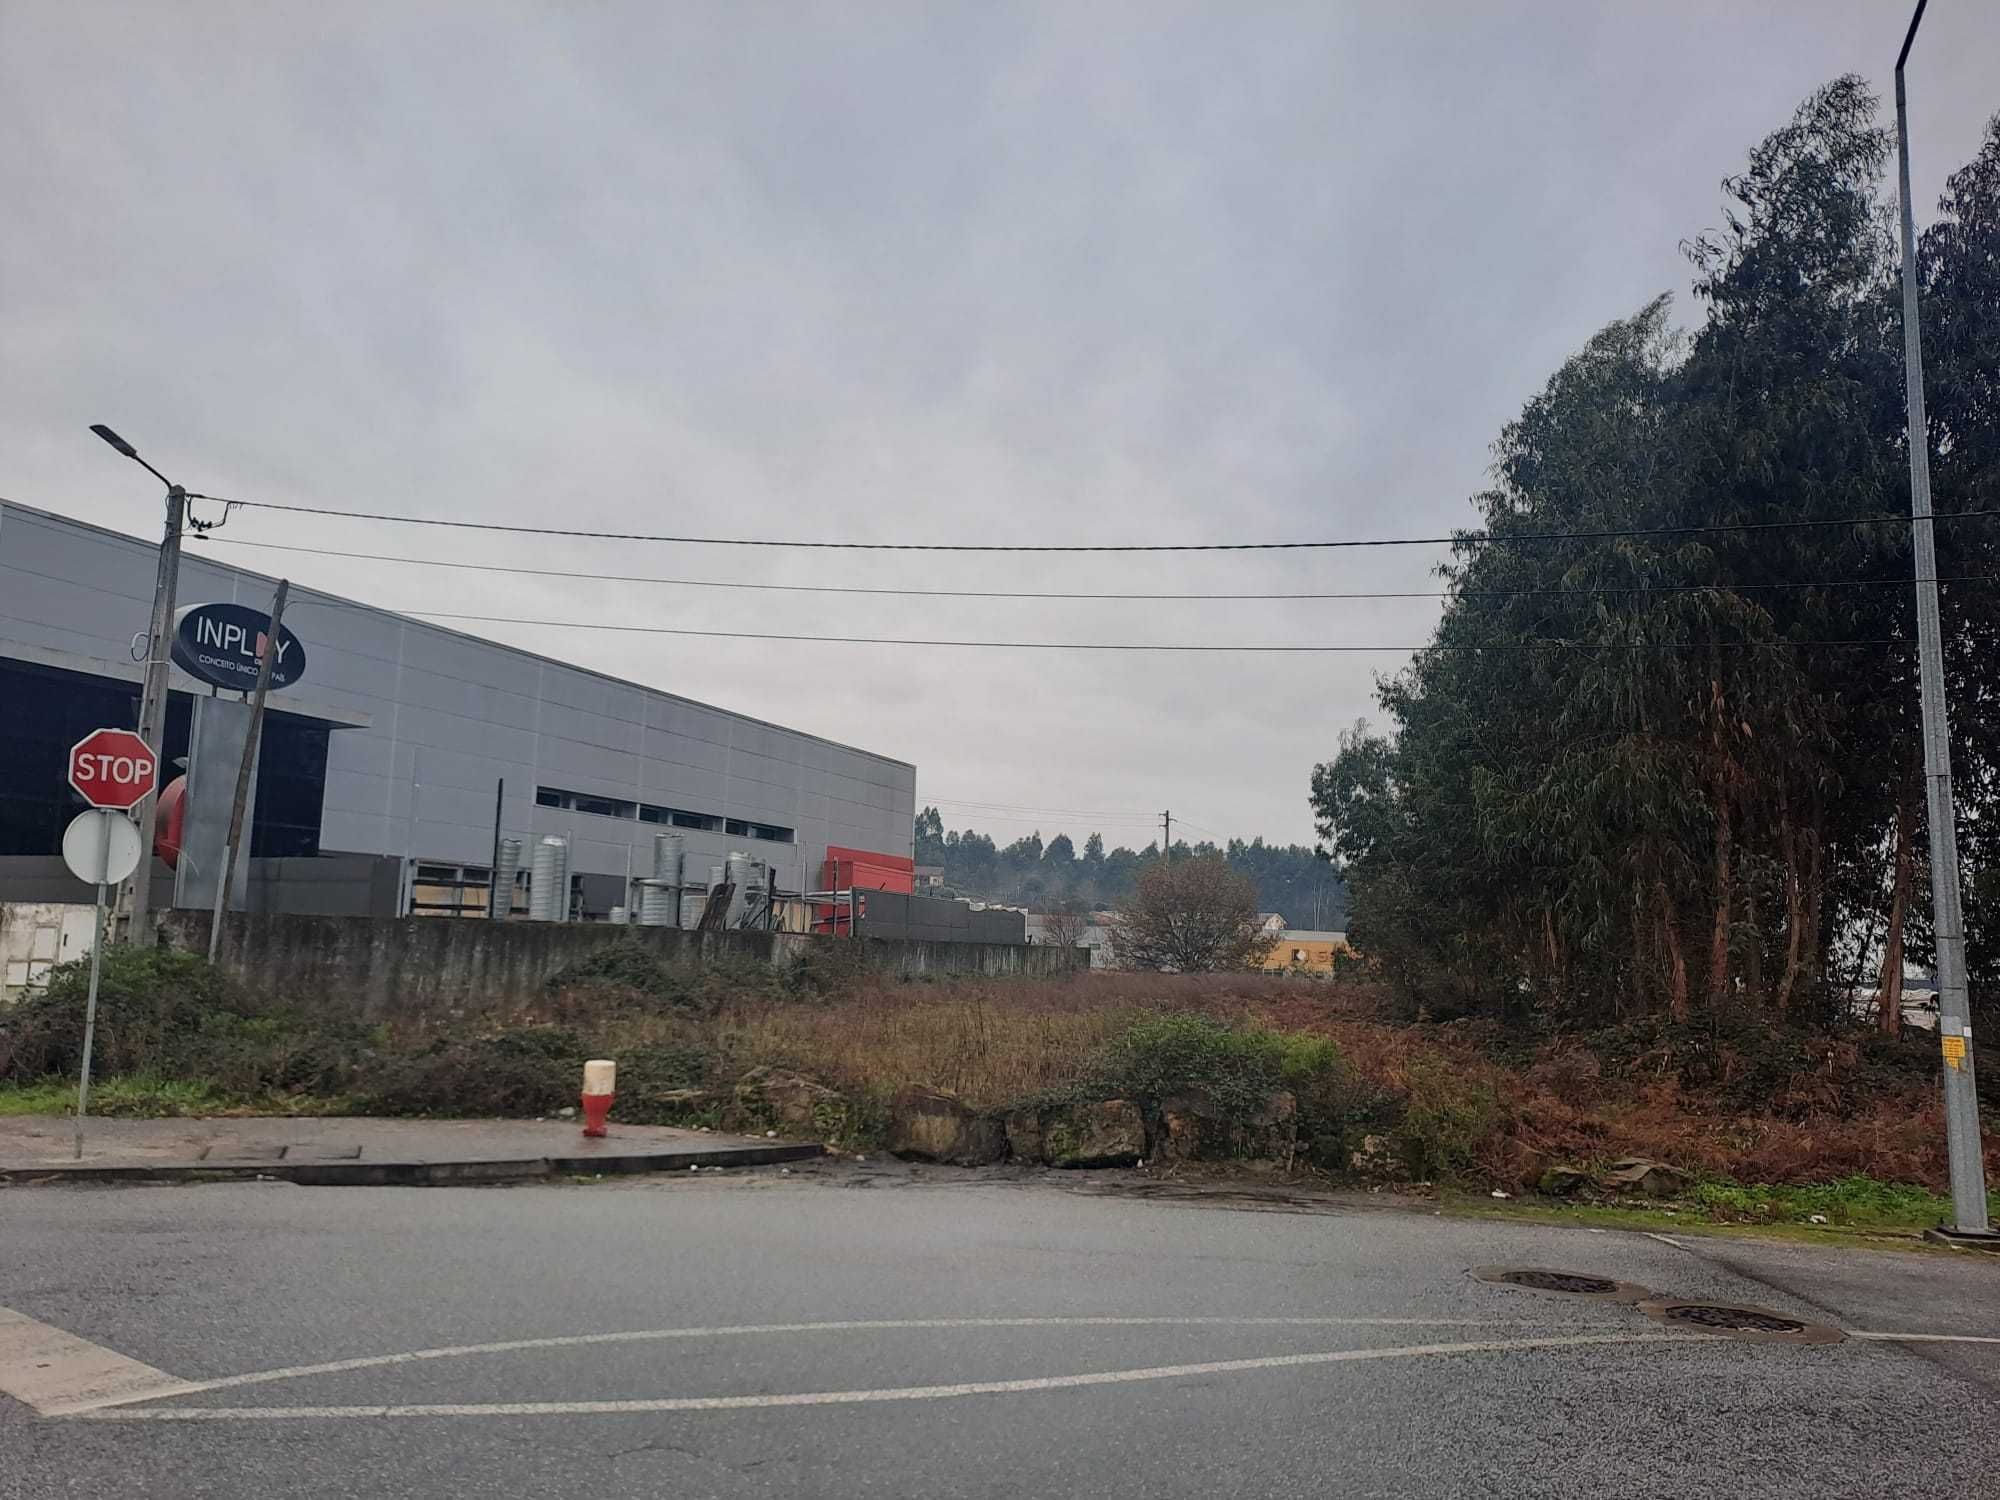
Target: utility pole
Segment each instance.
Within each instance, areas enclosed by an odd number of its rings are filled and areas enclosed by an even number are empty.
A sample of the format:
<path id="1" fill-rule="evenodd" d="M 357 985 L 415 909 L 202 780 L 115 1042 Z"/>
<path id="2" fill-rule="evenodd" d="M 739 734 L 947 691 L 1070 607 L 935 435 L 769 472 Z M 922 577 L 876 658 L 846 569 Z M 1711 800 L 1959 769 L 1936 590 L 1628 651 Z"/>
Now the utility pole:
<path id="1" fill-rule="evenodd" d="M 167 486 L 165 528 L 159 554 L 154 602 L 147 643 L 138 732 L 159 765 L 164 762 L 163 732 L 168 690 L 168 637 L 173 625 L 187 492 L 141 458 L 136 449 L 106 425 L 93 423 L 91 431 L 116 450 L 141 465 Z M 148 796 L 139 806 L 140 860 L 132 876 L 125 920 L 125 940 L 135 944 L 147 942 L 151 879 L 158 796 Z"/>
<path id="2" fill-rule="evenodd" d="M 1167 810 L 1162 813 L 1163 827 L 1163 859 L 1167 862 L 1171 862 L 1172 844 L 1171 828 L 1172 820 L 1171 811 Z"/>
<path id="3" fill-rule="evenodd" d="M 259 650 L 259 668 L 250 721 L 240 764 L 212 916 L 208 955 L 212 964 L 218 955 L 221 926 L 228 906 L 233 874 L 244 830 L 247 800 L 256 765 L 267 697 L 279 648 L 282 615 L 288 592 L 288 580 L 280 579 L 275 590 L 268 627 Z"/>
<path id="4" fill-rule="evenodd" d="M 1944 674 L 1923 380 L 1921 334 L 1904 67 L 1928 0 L 1919 0 L 1895 66 L 1899 168 L 1902 290 L 1913 547 L 1920 664 L 1920 687 L 1932 877 L 1933 921 L 1937 964 L 1944 1098 L 1955 1233 L 1970 1236 L 1989 1236 L 1971 1025 Z"/>

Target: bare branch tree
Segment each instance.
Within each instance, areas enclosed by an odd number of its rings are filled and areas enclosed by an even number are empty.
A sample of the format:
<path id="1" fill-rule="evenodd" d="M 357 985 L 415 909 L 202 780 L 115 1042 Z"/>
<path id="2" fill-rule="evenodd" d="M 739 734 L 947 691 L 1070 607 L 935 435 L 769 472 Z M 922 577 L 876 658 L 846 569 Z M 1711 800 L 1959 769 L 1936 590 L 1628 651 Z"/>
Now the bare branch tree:
<path id="1" fill-rule="evenodd" d="M 1132 896 L 1114 923 L 1114 944 L 1121 966 L 1178 973 L 1241 970 L 1259 966 L 1274 942 L 1260 931 L 1255 884 L 1219 855 L 1206 855 L 1153 864 L 1138 877 Z"/>
<path id="2" fill-rule="evenodd" d="M 1051 911 L 1042 918 L 1041 923 L 1044 940 L 1050 946 L 1074 947 L 1081 945 L 1088 920 L 1080 911 Z"/>

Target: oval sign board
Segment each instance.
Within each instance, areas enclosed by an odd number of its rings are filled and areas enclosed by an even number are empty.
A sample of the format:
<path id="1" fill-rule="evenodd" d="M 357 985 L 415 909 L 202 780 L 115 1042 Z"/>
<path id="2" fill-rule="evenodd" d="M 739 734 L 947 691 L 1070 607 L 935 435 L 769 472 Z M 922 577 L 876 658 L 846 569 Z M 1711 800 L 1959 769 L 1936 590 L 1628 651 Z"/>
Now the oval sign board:
<path id="1" fill-rule="evenodd" d="M 173 661 L 193 677 L 220 688 L 247 692 L 255 689 L 259 670 L 259 651 L 271 623 L 267 613 L 236 603 L 219 602 L 186 606 L 176 612 L 170 653 Z M 303 646 L 289 628 L 280 627 L 271 682 L 272 689 L 284 688 L 302 677 L 306 658 Z"/>
<path id="2" fill-rule="evenodd" d="M 91 884 L 117 884 L 131 875 L 138 866 L 141 842 L 137 828 L 122 812 L 104 809 L 93 809 L 77 815 L 65 831 L 62 848 L 66 865 L 79 880 Z"/>

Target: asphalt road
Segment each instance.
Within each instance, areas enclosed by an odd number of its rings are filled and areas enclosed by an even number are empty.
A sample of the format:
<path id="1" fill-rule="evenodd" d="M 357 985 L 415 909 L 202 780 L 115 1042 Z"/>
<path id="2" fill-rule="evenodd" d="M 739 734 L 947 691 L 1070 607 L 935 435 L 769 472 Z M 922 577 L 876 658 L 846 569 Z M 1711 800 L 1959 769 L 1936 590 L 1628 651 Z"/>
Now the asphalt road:
<path id="1" fill-rule="evenodd" d="M 143 1378 L 265 1377 L 52 1416 L 0 1395 L 0 1497 L 22 1497 L 681 1496 L 1949 1496 L 2000 1494 L 2000 1261 L 1650 1237 L 1387 1212 L 1281 1213 L 1092 1195 L 1056 1182 L 917 1184 L 886 1178 L 769 1174 L 665 1183 L 480 1189 L 310 1189 L 279 1184 L 0 1192 L 0 1306 L 37 1323 Z M 1758 1345 L 1664 1328 L 1632 1308 L 1479 1283 L 1467 1270 L 1497 1263 L 1555 1266 L 1637 1283 L 1667 1295 L 1753 1303 L 1855 1331 L 1986 1336 L 1990 1344 L 1850 1340 L 1824 1347 Z M 0 1390 L 67 1378 L 56 1355 L 10 1370 L 0 1354 Z"/>

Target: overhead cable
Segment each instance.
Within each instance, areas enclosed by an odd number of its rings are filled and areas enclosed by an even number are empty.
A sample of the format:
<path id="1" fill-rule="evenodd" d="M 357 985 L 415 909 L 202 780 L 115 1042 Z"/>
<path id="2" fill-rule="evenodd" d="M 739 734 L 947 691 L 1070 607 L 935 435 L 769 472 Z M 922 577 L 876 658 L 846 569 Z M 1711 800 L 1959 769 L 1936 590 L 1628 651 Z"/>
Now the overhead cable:
<path id="1" fill-rule="evenodd" d="M 209 538 L 232 545 L 319 556 L 476 572 L 585 581 L 770 592 L 905 597 L 1063 601 L 1248 602 L 1595 596 L 1693 592 L 1752 592 L 1865 587 L 1910 587 L 1909 577 L 1832 579 L 1738 584 L 1668 584 L 1496 590 L 1229 592 L 1048 591 L 870 587 L 823 584 L 791 584 L 760 581 L 696 579 L 543 568 L 360 552 L 229 538 Z M 1997 580 L 1981 574 L 1939 578 L 1940 584 L 1989 583 Z"/>
<path id="2" fill-rule="evenodd" d="M 1610 529 L 1503 533 L 1462 532 L 1427 536 L 1310 540 L 1176 543 L 1057 544 L 846 541 L 699 536 L 565 528 L 384 513 L 198 495 L 192 497 L 232 506 L 353 520 L 512 534 L 685 545 L 854 551 L 1071 554 L 1172 553 L 1313 550 L 1410 546 L 1511 544 L 1573 540 L 1595 540 L 1716 533 L 1738 533 L 1864 525 L 1910 525 L 1909 515 L 1868 515 Z M 2000 507 L 1938 514 L 1933 519 L 1940 522 L 2000 516 Z"/>

